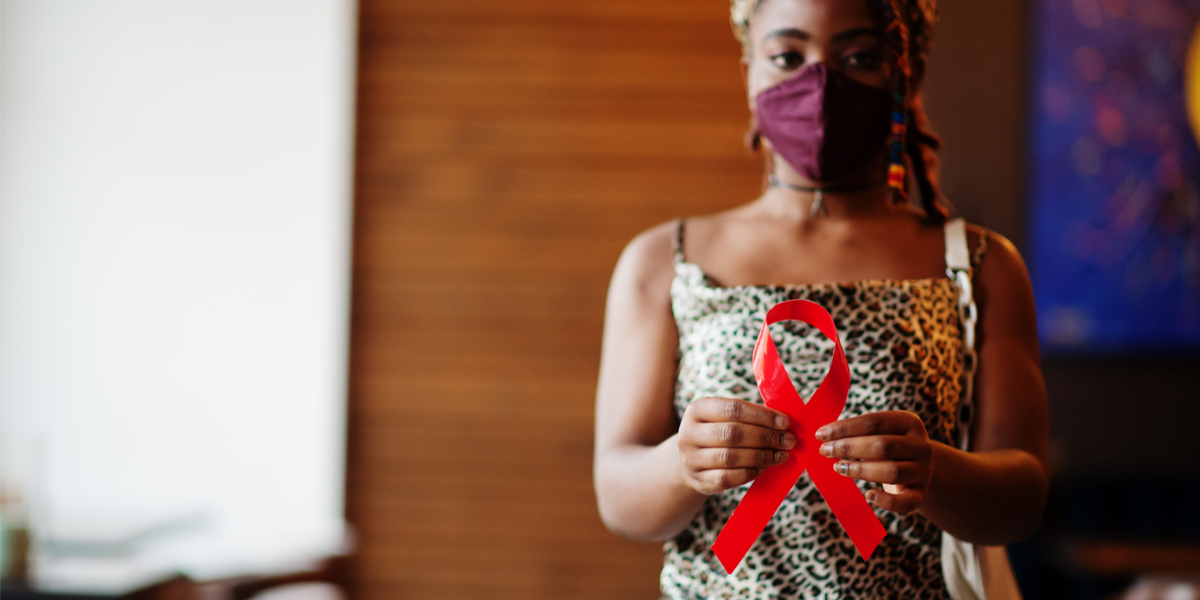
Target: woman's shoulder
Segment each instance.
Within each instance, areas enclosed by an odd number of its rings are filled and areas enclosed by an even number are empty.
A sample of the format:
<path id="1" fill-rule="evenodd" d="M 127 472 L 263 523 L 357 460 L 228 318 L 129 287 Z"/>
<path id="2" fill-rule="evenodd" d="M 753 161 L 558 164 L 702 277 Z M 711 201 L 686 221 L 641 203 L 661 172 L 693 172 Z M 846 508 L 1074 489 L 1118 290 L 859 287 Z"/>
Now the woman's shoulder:
<path id="1" fill-rule="evenodd" d="M 681 220 L 677 219 L 671 221 L 660 223 L 637 234 L 625 247 L 618 263 L 618 268 L 624 265 L 631 269 L 639 271 L 662 269 L 671 265 L 675 250 L 677 231 Z"/>
<path id="2" fill-rule="evenodd" d="M 623 260 L 627 257 L 630 263 L 651 269 L 673 263 L 674 259 L 681 258 L 686 254 L 684 245 L 694 245 L 697 240 L 706 240 L 720 233 L 728 224 L 737 220 L 744 215 L 746 207 L 740 206 L 728 210 L 712 213 L 687 216 L 660 223 L 640 233 L 629 242 L 623 254 Z"/>
<path id="3" fill-rule="evenodd" d="M 1028 279 L 1025 263 L 1019 251 L 1013 242 L 1004 236 L 994 231 L 975 224 L 967 223 L 968 248 L 971 252 L 973 261 L 982 274 L 985 268 L 1011 276 L 1018 275 Z"/>
<path id="4" fill-rule="evenodd" d="M 703 247 L 712 242 L 728 222 L 737 218 L 743 206 L 721 212 L 683 217 L 660 223 L 641 232 L 627 244 L 619 260 L 613 276 L 613 286 L 640 296 L 647 294 L 666 297 L 675 274 L 675 264 L 687 261 L 688 248 Z"/>
<path id="5" fill-rule="evenodd" d="M 690 260 L 697 251 L 703 251 L 721 246 L 730 239 L 746 235 L 760 227 L 764 220 L 756 205 L 752 202 L 733 207 L 722 211 L 686 217 L 679 232 L 679 241 L 680 258 Z"/>
<path id="6" fill-rule="evenodd" d="M 985 244 L 986 252 L 976 266 L 974 277 L 977 302 L 980 306 L 981 326 L 986 332 L 984 337 L 993 340 L 1004 338 L 1028 350 L 1031 356 L 1037 356 L 1036 311 L 1031 282 L 1023 259 L 1015 244 L 1002 235 L 978 226 L 968 225 L 968 239 L 977 244 Z"/>
<path id="7" fill-rule="evenodd" d="M 676 238 L 680 220 L 673 220 L 656 225 L 638 234 L 626 245 L 615 267 L 610 287 L 610 301 L 622 298 L 641 304 L 658 304 L 669 297 L 670 282 L 673 278 L 676 249 Z"/>

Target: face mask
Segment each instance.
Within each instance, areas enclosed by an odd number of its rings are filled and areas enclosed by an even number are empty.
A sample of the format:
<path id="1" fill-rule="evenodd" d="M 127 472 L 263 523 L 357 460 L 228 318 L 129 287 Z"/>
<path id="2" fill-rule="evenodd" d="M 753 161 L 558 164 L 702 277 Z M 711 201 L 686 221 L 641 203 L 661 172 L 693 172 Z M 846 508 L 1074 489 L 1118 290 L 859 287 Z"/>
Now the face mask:
<path id="1" fill-rule="evenodd" d="M 849 175 L 880 154 L 891 131 L 892 96 L 888 91 L 861 83 L 821 63 L 814 63 L 793 76 L 759 93 L 756 99 L 758 123 L 763 136 L 770 141 L 772 149 L 800 173 L 814 182 L 836 181 Z"/>

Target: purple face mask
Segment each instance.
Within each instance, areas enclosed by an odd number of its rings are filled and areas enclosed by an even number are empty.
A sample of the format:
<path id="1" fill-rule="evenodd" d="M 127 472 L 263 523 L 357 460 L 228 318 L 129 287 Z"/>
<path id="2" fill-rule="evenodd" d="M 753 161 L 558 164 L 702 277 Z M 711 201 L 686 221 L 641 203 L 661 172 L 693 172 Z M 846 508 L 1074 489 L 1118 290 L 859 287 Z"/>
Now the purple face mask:
<path id="1" fill-rule="evenodd" d="M 861 83 L 821 63 L 816 63 L 805 68 L 799 73 L 759 93 L 756 99 L 758 123 L 762 134 L 771 144 L 772 149 L 800 173 L 814 182 L 831 182 L 843 178 L 869 162 L 880 153 L 891 131 L 892 98 L 888 91 Z"/>

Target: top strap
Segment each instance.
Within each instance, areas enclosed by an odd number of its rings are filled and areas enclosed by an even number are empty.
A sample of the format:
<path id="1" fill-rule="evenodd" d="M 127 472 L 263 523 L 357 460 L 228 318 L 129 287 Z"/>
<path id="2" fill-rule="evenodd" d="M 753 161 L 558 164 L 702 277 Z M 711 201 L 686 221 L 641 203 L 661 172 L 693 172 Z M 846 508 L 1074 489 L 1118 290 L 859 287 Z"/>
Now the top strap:
<path id="1" fill-rule="evenodd" d="M 683 247 L 685 226 L 685 219 L 681 218 L 677 220 L 676 232 L 673 241 L 674 260 L 676 264 L 685 262 L 685 259 Z"/>
<path id="2" fill-rule="evenodd" d="M 979 241 L 973 254 L 971 259 L 973 268 L 979 268 L 983 260 L 985 254 L 988 248 L 988 230 L 982 229 Z"/>

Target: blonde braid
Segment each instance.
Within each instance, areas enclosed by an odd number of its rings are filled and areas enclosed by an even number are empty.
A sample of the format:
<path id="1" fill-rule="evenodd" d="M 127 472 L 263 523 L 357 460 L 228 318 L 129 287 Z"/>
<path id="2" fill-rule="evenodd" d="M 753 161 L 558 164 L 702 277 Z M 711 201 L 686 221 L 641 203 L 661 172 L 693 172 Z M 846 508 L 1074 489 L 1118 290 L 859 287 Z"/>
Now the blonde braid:
<path id="1" fill-rule="evenodd" d="M 749 36 L 750 21 L 762 0 L 730 0 L 730 13 L 731 25 L 735 36 L 742 46 L 744 56 L 751 55 L 752 45 Z"/>

